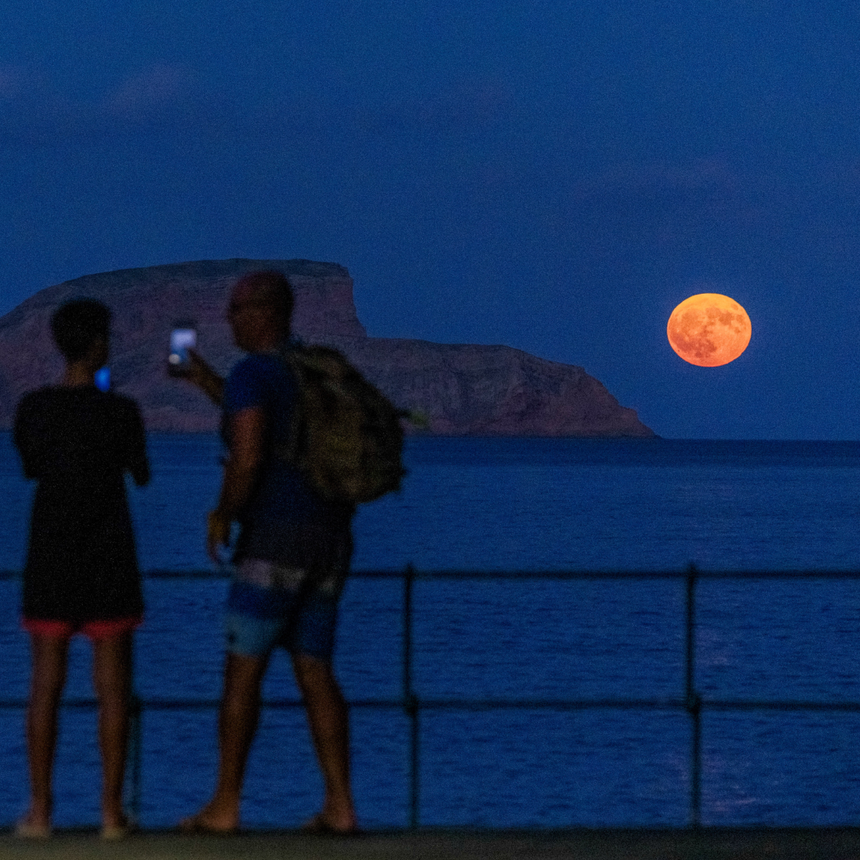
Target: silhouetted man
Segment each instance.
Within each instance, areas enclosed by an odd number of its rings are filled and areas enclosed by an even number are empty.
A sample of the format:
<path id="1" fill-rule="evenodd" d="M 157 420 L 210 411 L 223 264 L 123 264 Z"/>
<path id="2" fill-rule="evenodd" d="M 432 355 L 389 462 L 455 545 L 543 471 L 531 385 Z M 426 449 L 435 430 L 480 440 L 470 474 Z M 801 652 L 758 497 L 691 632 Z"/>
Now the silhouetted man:
<path id="1" fill-rule="evenodd" d="M 224 381 L 195 353 L 188 377 L 223 408 L 222 432 L 228 451 L 218 505 L 208 516 L 208 554 L 219 561 L 219 549 L 229 542 L 231 522 L 238 521 L 241 527 L 233 556 L 234 572 L 227 604 L 227 650 L 219 729 L 220 762 L 214 797 L 198 814 L 181 822 L 181 829 L 196 832 L 233 832 L 239 827 L 241 787 L 259 716 L 261 683 L 272 651 L 279 644 L 290 652 L 297 682 L 304 698 L 312 737 L 326 787 L 322 810 L 304 826 L 307 831 L 345 834 L 355 832 L 357 825 L 350 785 L 347 707 L 331 668 L 338 600 L 347 574 L 352 549 L 351 532 L 353 506 L 329 501 L 318 495 L 297 468 L 273 454 L 274 447 L 288 443 L 298 393 L 297 384 L 280 352 L 289 337 L 293 297 L 288 281 L 280 272 L 266 271 L 244 275 L 233 289 L 227 313 L 237 347 L 246 352 Z"/>

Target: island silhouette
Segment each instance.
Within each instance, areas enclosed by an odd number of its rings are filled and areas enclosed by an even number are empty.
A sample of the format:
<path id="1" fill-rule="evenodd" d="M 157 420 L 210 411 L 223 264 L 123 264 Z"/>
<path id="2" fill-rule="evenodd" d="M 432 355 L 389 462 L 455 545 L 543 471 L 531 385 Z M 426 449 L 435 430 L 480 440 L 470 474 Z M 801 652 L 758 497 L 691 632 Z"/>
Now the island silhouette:
<path id="1" fill-rule="evenodd" d="M 225 372 L 238 356 L 224 314 L 230 288 L 240 275 L 258 269 L 279 269 L 289 277 L 296 293 L 294 332 L 305 341 L 335 346 L 400 407 L 421 415 L 427 423 L 422 432 L 441 435 L 494 436 L 653 437 L 655 433 L 641 422 L 633 409 L 621 406 L 604 385 L 577 366 L 546 360 L 504 345 L 443 344 L 413 339 L 370 337 L 359 320 L 353 300 L 353 282 L 347 270 L 338 264 L 303 260 L 230 259 L 161 265 L 88 275 L 41 290 L 0 319 L 0 428 L 10 428 L 16 403 L 25 391 L 56 381 L 61 373 L 61 359 L 51 344 L 48 323 L 52 311 L 69 298 L 83 296 L 100 299 L 114 311 L 111 365 L 112 385 L 139 401 L 148 430 L 171 432 L 210 432 L 217 429 L 219 414 L 195 389 L 167 376 L 165 367 L 170 329 L 178 319 L 193 319 L 198 327 L 200 351 L 218 371 Z"/>

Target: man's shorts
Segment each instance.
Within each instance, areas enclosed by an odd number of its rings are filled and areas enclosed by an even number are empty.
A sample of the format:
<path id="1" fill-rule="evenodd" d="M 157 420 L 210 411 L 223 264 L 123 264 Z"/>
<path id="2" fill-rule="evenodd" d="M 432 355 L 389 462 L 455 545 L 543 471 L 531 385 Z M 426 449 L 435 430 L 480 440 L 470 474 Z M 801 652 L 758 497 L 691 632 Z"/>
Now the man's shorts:
<path id="1" fill-rule="evenodd" d="M 228 653 L 264 658 L 277 646 L 285 647 L 291 654 L 309 656 L 330 663 L 333 655 L 338 605 L 339 589 L 331 589 L 326 582 L 306 593 L 301 588 L 304 572 L 285 570 L 267 562 L 251 559 L 240 562 L 229 591 L 225 624 Z"/>

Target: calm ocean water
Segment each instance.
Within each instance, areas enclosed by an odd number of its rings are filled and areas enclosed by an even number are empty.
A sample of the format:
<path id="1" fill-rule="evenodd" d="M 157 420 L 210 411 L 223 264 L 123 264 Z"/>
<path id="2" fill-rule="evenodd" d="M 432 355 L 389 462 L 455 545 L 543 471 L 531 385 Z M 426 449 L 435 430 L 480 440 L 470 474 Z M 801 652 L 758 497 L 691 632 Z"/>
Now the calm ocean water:
<path id="1" fill-rule="evenodd" d="M 860 570 L 860 443 L 636 441 L 424 438 L 409 441 L 404 491 L 363 508 L 357 518 L 355 568 L 494 571 L 681 570 L 694 561 L 702 570 Z M 577 581 L 522 577 L 502 580 L 420 581 L 415 585 L 414 686 L 419 698 L 518 700 L 677 698 L 684 693 L 684 593 L 681 581 L 609 579 Z M 432 708 L 420 716 L 421 824 L 503 826 L 684 825 L 688 814 L 690 727 L 686 714 L 673 710 L 498 708 Z M 847 580 L 704 580 L 699 587 L 696 684 L 706 699 L 738 698 L 860 702 L 860 583 Z M 702 820 L 708 824 L 857 824 L 860 816 L 860 712 L 706 711 L 703 720 Z M 147 581 L 148 620 L 138 635 L 136 686 L 143 699 L 216 700 L 220 691 L 222 578 Z M 206 570 L 202 521 L 217 491 L 219 446 L 215 437 L 154 436 L 149 440 L 155 478 L 148 489 L 131 492 L 144 570 Z M 142 824 L 168 827 L 206 799 L 215 767 L 215 711 L 183 707 L 145 711 L 142 730 Z M 397 699 L 402 693 L 402 583 L 355 577 L 344 598 L 336 665 L 351 700 Z M 316 809 L 320 788 L 301 710 L 266 711 L 250 765 L 244 816 L 247 826 L 295 826 Z M 361 821 L 368 827 L 404 826 L 409 820 L 409 724 L 401 709 L 356 707 L 353 716 L 355 786 Z M 96 822 L 98 762 L 92 709 L 64 710 L 56 779 L 58 825 Z M 0 490 L 6 502 L 0 524 L 0 570 L 21 568 L 31 488 L 23 481 L 7 434 L 0 434 Z M 0 580 L 0 697 L 12 701 L 26 696 L 28 654 L 18 621 L 18 582 Z M 12 821 L 24 806 L 26 789 L 21 707 L 0 708 L 0 823 Z M 68 697 L 91 698 L 89 648 L 77 641 L 72 652 Z M 270 699 L 296 698 L 285 657 L 276 654 L 264 691 Z"/>

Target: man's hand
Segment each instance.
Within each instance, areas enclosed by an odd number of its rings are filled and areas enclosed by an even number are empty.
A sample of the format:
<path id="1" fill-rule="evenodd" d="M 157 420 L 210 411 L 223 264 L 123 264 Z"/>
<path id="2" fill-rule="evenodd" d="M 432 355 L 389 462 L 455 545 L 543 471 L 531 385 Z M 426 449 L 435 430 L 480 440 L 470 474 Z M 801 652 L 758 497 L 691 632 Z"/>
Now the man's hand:
<path id="1" fill-rule="evenodd" d="M 220 406 L 223 398 L 224 380 L 195 349 L 188 348 L 189 363 L 186 370 L 181 374 L 181 378 L 186 379 L 201 389 L 215 404 Z"/>
<path id="2" fill-rule="evenodd" d="M 219 551 L 219 547 L 225 547 L 229 545 L 231 526 L 231 519 L 218 509 L 216 509 L 208 513 L 207 520 L 207 551 L 209 556 L 216 564 L 220 564 L 222 560 Z"/>

